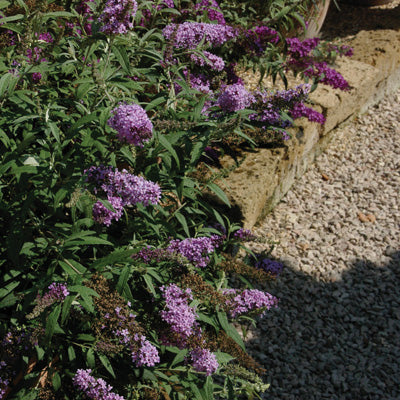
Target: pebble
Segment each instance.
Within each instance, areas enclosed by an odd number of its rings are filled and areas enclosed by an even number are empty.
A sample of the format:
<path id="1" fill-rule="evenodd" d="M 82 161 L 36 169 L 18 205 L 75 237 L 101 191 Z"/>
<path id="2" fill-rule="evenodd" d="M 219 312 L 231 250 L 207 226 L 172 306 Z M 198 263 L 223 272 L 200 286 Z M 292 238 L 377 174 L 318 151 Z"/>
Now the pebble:
<path id="1" fill-rule="evenodd" d="M 263 288 L 280 298 L 279 308 L 268 313 L 253 330 L 251 339 L 246 342 L 250 353 L 267 369 L 266 381 L 272 384 L 262 398 L 272 400 L 292 399 L 389 400 L 400 400 L 400 386 L 397 381 L 400 368 L 400 132 L 400 90 L 386 98 L 348 125 L 339 128 L 329 147 L 289 191 L 283 200 L 254 231 L 258 235 L 280 243 L 273 248 L 272 256 L 281 261 L 286 267 L 275 282 Z M 252 250 L 259 251 L 264 249 L 259 243 L 251 243 Z"/>

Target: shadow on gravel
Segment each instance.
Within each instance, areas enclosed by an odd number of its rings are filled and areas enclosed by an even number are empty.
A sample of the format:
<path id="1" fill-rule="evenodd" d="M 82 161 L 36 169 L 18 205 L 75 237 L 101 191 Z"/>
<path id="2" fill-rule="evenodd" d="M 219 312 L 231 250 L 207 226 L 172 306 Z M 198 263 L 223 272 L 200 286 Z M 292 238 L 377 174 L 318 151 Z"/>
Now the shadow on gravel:
<path id="1" fill-rule="evenodd" d="M 385 9 L 365 7 L 357 7 L 340 3 L 340 9 L 339 11 L 332 0 L 322 30 L 323 39 L 329 40 L 338 37 L 344 37 L 356 34 L 362 30 L 366 31 L 388 29 L 396 30 L 400 29 L 400 5 L 391 9 Z"/>
<path id="2" fill-rule="evenodd" d="M 272 385 L 264 395 L 265 399 L 328 400 L 400 400 L 400 251 L 391 254 L 391 260 L 384 268 L 365 261 L 358 261 L 335 282 L 320 282 L 307 275 L 287 267 L 270 289 L 271 293 L 280 298 L 279 308 L 269 311 L 259 324 L 259 328 L 248 342 L 248 346 L 255 358 L 263 364 L 267 371 L 267 379 Z"/>

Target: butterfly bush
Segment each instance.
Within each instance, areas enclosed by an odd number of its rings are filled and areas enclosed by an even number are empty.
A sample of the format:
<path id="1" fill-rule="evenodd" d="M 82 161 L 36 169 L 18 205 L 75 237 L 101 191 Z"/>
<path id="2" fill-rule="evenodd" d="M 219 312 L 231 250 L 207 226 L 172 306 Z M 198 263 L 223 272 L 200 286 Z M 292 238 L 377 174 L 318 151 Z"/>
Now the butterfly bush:
<path id="1" fill-rule="evenodd" d="M 141 344 L 138 351 L 133 351 L 131 355 L 132 355 L 132 359 L 137 367 L 146 366 L 152 367 L 161 361 L 157 350 L 155 346 L 148 341 L 144 335 L 135 334 L 134 340 Z"/>
<path id="2" fill-rule="evenodd" d="M 194 5 L 194 11 L 195 9 L 197 15 L 202 15 L 200 14 L 206 13 L 207 16 L 210 21 L 216 21 L 221 25 L 226 25 L 226 22 L 223 14 L 217 1 L 215 0 L 201 0 L 200 2 Z"/>
<path id="3" fill-rule="evenodd" d="M 197 54 L 191 54 L 190 58 L 192 62 L 193 62 L 197 65 L 204 67 L 205 66 L 215 71 L 221 71 L 225 68 L 225 64 L 224 60 L 220 57 L 213 54 L 207 51 L 202 52 L 203 56 L 203 57 Z"/>
<path id="4" fill-rule="evenodd" d="M 66 297 L 70 294 L 65 284 L 57 283 L 53 282 L 52 284 L 48 286 L 48 292 L 42 296 L 38 295 L 36 299 L 36 304 L 32 313 L 28 314 L 27 317 L 29 319 L 36 317 L 46 309 L 56 302 L 60 302 L 64 301 Z"/>
<path id="5" fill-rule="evenodd" d="M 222 237 L 215 235 L 211 237 L 207 237 L 189 238 L 182 240 L 176 239 L 171 241 L 166 249 L 171 252 L 175 252 L 185 257 L 197 267 L 202 268 L 206 267 L 210 260 L 208 254 L 213 253 L 215 249 L 219 246 L 219 243 Z"/>
<path id="6" fill-rule="evenodd" d="M 272 308 L 272 307 L 276 307 L 278 303 L 278 299 L 274 296 L 266 292 L 261 291 L 256 289 L 246 289 L 242 291 L 235 289 L 226 289 L 222 292 L 227 296 L 227 304 L 230 309 L 229 313 L 232 318 L 248 313 L 252 311 L 266 308 L 268 310 Z M 260 315 L 265 315 L 265 310 L 264 312 Z"/>
<path id="7" fill-rule="evenodd" d="M 248 107 L 255 101 L 255 97 L 241 84 L 237 83 L 224 88 L 219 96 L 217 101 L 222 110 L 230 112 L 238 111 L 244 109 Z"/>
<path id="8" fill-rule="evenodd" d="M 218 362 L 215 355 L 208 349 L 201 348 L 197 348 L 190 351 L 189 354 L 193 368 L 198 372 L 204 372 L 208 376 L 209 376 L 216 372 L 219 366 Z"/>
<path id="9" fill-rule="evenodd" d="M 278 275 L 282 272 L 283 268 L 283 264 L 280 262 L 266 257 L 262 254 L 255 254 L 255 256 L 253 260 L 255 268 L 263 270 L 273 275 Z"/>
<path id="10" fill-rule="evenodd" d="M 348 83 L 339 72 L 329 67 L 327 62 L 319 59 L 321 56 L 315 52 L 322 41 L 318 38 L 314 38 L 306 39 L 302 41 L 298 38 L 289 38 L 285 40 L 288 46 L 287 52 L 288 56 L 286 64 L 287 67 L 296 71 L 301 71 L 305 76 L 318 78 L 321 83 L 331 86 L 336 89 L 349 90 L 350 88 Z M 339 47 L 337 46 L 328 46 L 326 51 L 336 51 L 339 55 L 350 56 L 353 54 L 351 47 L 346 46 Z"/>
<path id="11" fill-rule="evenodd" d="M 124 397 L 112 392 L 113 387 L 101 378 L 96 379 L 91 375 L 92 371 L 91 369 L 78 369 L 75 374 L 73 378 L 73 385 L 83 392 L 89 399 L 96 400 L 125 400 Z"/>
<path id="12" fill-rule="evenodd" d="M 189 301 L 193 300 L 192 292 L 190 288 L 183 290 L 175 284 L 172 284 L 160 287 L 165 303 L 165 309 L 160 312 L 161 317 L 170 327 L 171 331 L 179 335 L 180 340 L 184 343 L 187 338 L 196 332 L 195 328 L 197 327 L 196 321 L 197 315 L 196 310 L 192 307 L 189 306 Z"/>
<path id="13" fill-rule="evenodd" d="M 122 104 L 111 111 L 113 115 L 108 121 L 109 126 L 117 131 L 117 136 L 120 141 L 138 146 L 143 147 L 143 143 L 147 142 L 152 138 L 153 126 L 144 109 L 140 106 L 136 104 Z"/>
<path id="14" fill-rule="evenodd" d="M 9 388 L 10 380 L 0 376 L 0 400 L 1 400 L 6 397 L 5 396 Z M 8 364 L 4 361 L 0 361 L 0 371 L 6 367 L 7 365 Z M 4 374 L 0 372 L 1 376 L 2 375 Z"/>
<path id="15" fill-rule="evenodd" d="M 134 0 L 108 0 L 103 11 L 97 20 L 102 24 L 100 31 L 108 34 L 125 34 L 134 27 L 133 20 L 137 10 L 137 2 Z"/>
<path id="16" fill-rule="evenodd" d="M 229 26 L 225 25 L 197 22 L 185 22 L 181 24 L 170 24 L 165 27 L 162 32 L 166 39 L 174 39 L 173 44 L 175 48 L 190 49 L 194 49 L 204 40 L 205 44 L 208 44 L 212 46 L 220 46 L 226 42 L 236 37 L 236 30 Z"/>
<path id="17" fill-rule="evenodd" d="M 140 176 L 135 176 L 124 169 L 120 172 L 116 167 L 115 171 L 112 167 L 106 167 L 102 166 L 98 167 L 92 166 L 86 172 L 86 181 L 95 185 L 94 190 L 95 195 L 103 191 L 114 210 L 107 209 L 101 201 L 96 202 L 93 208 L 93 216 L 96 222 L 109 226 L 113 220 L 118 221 L 122 215 L 123 207 L 134 205 L 141 203 L 145 206 L 151 204 L 155 205 L 159 203 L 161 196 L 161 190 L 158 184 L 147 180 Z"/>

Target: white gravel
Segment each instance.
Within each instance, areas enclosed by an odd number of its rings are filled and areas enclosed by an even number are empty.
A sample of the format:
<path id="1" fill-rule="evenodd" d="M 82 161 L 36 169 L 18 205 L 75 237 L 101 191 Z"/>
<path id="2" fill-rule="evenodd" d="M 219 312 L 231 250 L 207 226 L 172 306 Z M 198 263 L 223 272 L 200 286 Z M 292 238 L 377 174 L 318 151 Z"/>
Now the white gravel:
<path id="1" fill-rule="evenodd" d="M 343 399 L 360 400 L 400 400 L 400 91 L 396 91 L 356 120 L 338 130 L 329 148 L 294 186 L 282 201 L 255 231 L 259 235 L 278 242 L 272 254 L 284 263 L 285 269 L 277 281 L 265 289 L 280 298 L 280 307 L 268 313 L 249 336 L 248 345 L 253 354 L 267 369 L 267 378 L 271 386 L 264 399 L 329 400 Z M 261 250 L 255 242 L 252 249 Z"/>

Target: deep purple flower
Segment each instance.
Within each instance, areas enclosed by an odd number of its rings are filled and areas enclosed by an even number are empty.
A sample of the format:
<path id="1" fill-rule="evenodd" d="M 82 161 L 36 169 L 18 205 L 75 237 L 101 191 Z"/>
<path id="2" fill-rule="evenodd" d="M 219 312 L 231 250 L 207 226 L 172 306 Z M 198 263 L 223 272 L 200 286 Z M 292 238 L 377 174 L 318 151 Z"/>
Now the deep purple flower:
<path id="1" fill-rule="evenodd" d="M 206 13 L 209 20 L 212 21 L 216 21 L 221 25 L 225 25 L 226 23 L 225 19 L 219 5 L 216 0 L 201 0 L 199 3 L 195 4 L 194 8 L 197 12 L 197 15 L 201 15 L 202 13 Z"/>
<path id="2" fill-rule="evenodd" d="M 136 104 L 126 105 L 128 104 L 121 104 L 112 111 L 113 116 L 108 121 L 108 125 L 117 131 L 117 136 L 120 141 L 143 147 L 143 143 L 149 141 L 152 136 L 153 126 L 144 109 L 140 106 Z"/>
<path id="3" fill-rule="evenodd" d="M 311 77 L 315 76 L 316 77 L 322 77 L 319 82 L 330 86 L 336 89 L 340 89 L 345 91 L 351 89 L 348 83 L 340 73 L 333 69 L 327 66 L 327 62 L 320 62 L 318 63 L 314 63 L 312 67 L 309 68 L 304 71 L 304 75 Z"/>
<path id="4" fill-rule="evenodd" d="M 267 258 L 261 254 L 256 254 L 255 257 L 254 262 L 254 266 L 258 269 L 264 270 L 264 271 L 276 276 L 277 275 L 278 275 L 282 272 L 283 268 L 283 264 L 281 262 L 271 259 Z"/>
<path id="5" fill-rule="evenodd" d="M 88 397 L 93 400 L 125 400 L 124 397 L 119 395 L 112 392 L 113 387 L 101 378 L 96 379 L 91 375 L 92 369 L 78 369 L 73 379 L 73 385 L 79 389 Z"/>
<path id="6" fill-rule="evenodd" d="M 254 96 L 250 93 L 247 90 L 243 85 L 239 84 L 233 84 L 225 87 L 218 98 L 218 104 L 223 111 L 233 112 L 241 110 L 246 108 L 250 106 L 255 100 Z"/>
<path id="7" fill-rule="evenodd" d="M 301 118 L 302 117 L 306 117 L 309 121 L 318 123 L 323 124 L 325 123 L 325 118 L 322 114 L 317 111 L 312 109 L 312 108 L 306 106 L 302 103 L 296 103 L 290 111 L 290 114 L 293 119 Z"/>
<path id="8" fill-rule="evenodd" d="M 278 300 L 276 297 L 266 292 L 261 291 L 256 289 L 246 289 L 241 292 L 236 289 L 227 289 L 222 292 L 227 296 L 227 304 L 230 308 L 229 315 L 233 318 L 251 311 L 262 309 L 269 309 L 277 306 Z M 265 315 L 265 310 L 264 312 L 260 315 Z"/>
<path id="9" fill-rule="evenodd" d="M 246 229 L 241 228 L 235 232 L 234 235 L 235 238 L 241 241 L 251 241 L 256 239 L 256 235 L 255 235 L 250 231 L 252 230 Z"/>
<path id="10" fill-rule="evenodd" d="M 219 366 L 218 362 L 215 355 L 208 349 L 197 348 L 190 351 L 189 355 L 190 355 L 192 365 L 194 369 L 198 372 L 205 372 L 207 376 L 209 376 L 216 372 Z"/>
<path id="11" fill-rule="evenodd" d="M 137 10 L 137 2 L 134 0 L 107 0 L 106 6 L 103 11 L 98 20 L 103 25 L 100 30 L 107 34 L 124 34 L 134 27 L 133 20 Z"/>

